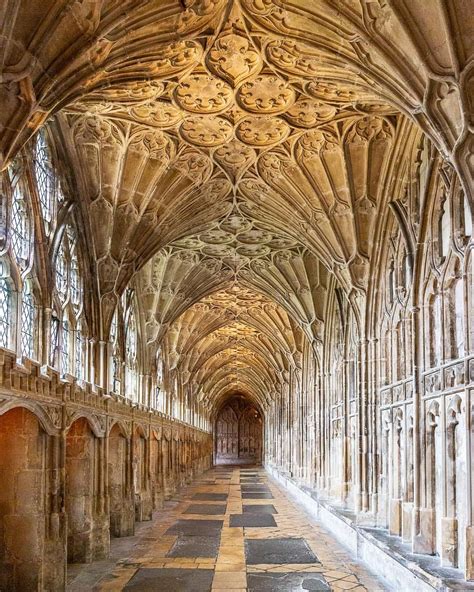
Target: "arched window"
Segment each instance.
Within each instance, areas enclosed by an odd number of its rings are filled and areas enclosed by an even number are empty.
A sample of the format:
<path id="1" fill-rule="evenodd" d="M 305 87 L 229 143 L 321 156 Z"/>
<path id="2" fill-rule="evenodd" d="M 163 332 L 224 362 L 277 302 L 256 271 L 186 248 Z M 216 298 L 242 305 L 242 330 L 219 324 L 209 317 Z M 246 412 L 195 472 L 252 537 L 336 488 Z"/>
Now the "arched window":
<path id="1" fill-rule="evenodd" d="M 135 316 L 133 310 L 130 310 L 126 329 L 125 342 L 125 363 L 126 377 L 125 384 L 126 390 L 125 395 L 135 401 L 137 397 L 137 330 Z"/>
<path id="2" fill-rule="evenodd" d="M 12 326 L 12 303 L 11 284 L 8 275 L 8 271 L 6 263 L 0 259 L 0 347 L 8 348 L 11 344 Z"/>
<path id="3" fill-rule="evenodd" d="M 21 303 L 21 355 L 30 358 L 36 358 L 36 352 L 37 317 L 35 300 L 34 298 L 30 281 L 26 280 L 23 284 Z"/>
<path id="4" fill-rule="evenodd" d="M 119 336 L 119 324 L 118 320 L 119 316 L 119 309 L 117 305 L 111 324 L 109 336 L 111 347 L 111 369 L 110 373 L 111 377 L 111 387 L 112 391 L 119 394 L 121 389 L 121 362 Z"/>
<path id="5" fill-rule="evenodd" d="M 71 338 L 70 331 L 70 324 L 67 317 L 62 320 L 61 331 L 60 354 L 60 370 L 62 375 L 70 374 L 70 342 Z"/>
<path id="6" fill-rule="evenodd" d="M 37 135 L 34 150 L 34 171 L 45 231 L 46 236 L 51 236 L 56 224 L 57 203 L 63 201 L 63 196 L 59 181 L 53 167 L 50 151 L 46 139 L 46 133 L 42 130 Z"/>
<path id="7" fill-rule="evenodd" d="M 50 366 L 55 367 L 57 363 L 59 355 L 59 339 L 60 329 L 59 324 L 60 326 L 59 316 L 56 310 L 53 310 L 51 319 L 50 336 L 51 343 L 50 356 Z"/>
<path id="8" fill-rule="evenodd" d="M 32 235 L 31 226 L 27 206 L 23 192 L 21 189 L 21 184 L 18 179 L 14 186 L 12 197 L 10 228 L 10 242 L 13 255 L 19 267 L 22 271 L 28 267 L 30 262 Z"/>
<path id="9" fill-rule="evenodd" d="M 82 333 L 82 322 L 80 318 L 76 324 L 74 335 L 75 365 L 74 373 L 77 378 L 82 380 L 85 379 L 85 344 Z"/>
<path id="10" fill-rule="evenodd" d="M 81 379 L 85 378 L 84 324 L 82 310 L 82 302 L 83 288 L 77 253 L 77 240 L 75 232 L 72 226 L 68 224 L 65 229 L 56 255 L 54 267 L 55 271 L 55 292 L 54 296 L 55 302 L 52 330 L 52 360 L 54 365 L 58 365 L 62 375 L 71 374 Z"/>

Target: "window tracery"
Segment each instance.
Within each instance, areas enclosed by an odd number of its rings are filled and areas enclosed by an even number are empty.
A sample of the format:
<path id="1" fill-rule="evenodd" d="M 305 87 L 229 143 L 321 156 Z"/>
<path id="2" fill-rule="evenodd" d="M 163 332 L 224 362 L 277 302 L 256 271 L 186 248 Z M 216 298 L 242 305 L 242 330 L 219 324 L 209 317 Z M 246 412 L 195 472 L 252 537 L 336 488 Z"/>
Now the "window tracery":
<path id="1" fill-rule="evenodd" d="M 137 400 L 137 327 L 135 314 L 131 304 L 130 306 L 125 334 L 125 396 L 135 401 Z"/>
<path id="2" fill-rule="evenodd" d="M 11 337 L 12 313 L 12 308 L 11 301 L 12 299 L 10 282 L 8 276 L 5 262 L 0 260 L 0 346 L 6 348 L 10 347 Z"/>
<path id="3" fill-rule="evenodd" d="M 111 388 L 113 392 L 120 394 L 121 388 L 121 350 L 119 338 L 119 306 L 117 306 L 114 313 L 110 327 L 109 338 L 111 346 Z"/>
<path id="4" fill-rule="evenodd" d="M 54 299 L 55 303 L 53 319 L 52 336 L 52 355 L 53 365 L 58 364 L 62 375 L 71 374 L 82 380 L 85 376 L 85 342 L 83 332 L 84 319 L 82 313 L 83 309 L 82 305 L 83 285 L 80 270 L 77 249 L 77 236 L 70 221 L 64 229 L 61 242 L 58 248 L 55 260 L 55 290 Z"/>
<path id="5" fill-rule="evenodd" d="M 51 237 L 56 225 L 57 206 L 64 198 L 58 178 L 53 166 L 50 150 L 48 145 L 45 131 L 41 130 L 36 136 L 34 150 L 33 168 L 42 215 L 45 233 L 47 237 Z"/>
<path id="6" fill-rule="evenodd" d="M 32 359 L 36 357 L 36 343 L 37 323 L 36 304 L 30 280 L 24 282 L 23 286 L 22 297 L 21 322 L 21 354 L 24 356 Z"/>

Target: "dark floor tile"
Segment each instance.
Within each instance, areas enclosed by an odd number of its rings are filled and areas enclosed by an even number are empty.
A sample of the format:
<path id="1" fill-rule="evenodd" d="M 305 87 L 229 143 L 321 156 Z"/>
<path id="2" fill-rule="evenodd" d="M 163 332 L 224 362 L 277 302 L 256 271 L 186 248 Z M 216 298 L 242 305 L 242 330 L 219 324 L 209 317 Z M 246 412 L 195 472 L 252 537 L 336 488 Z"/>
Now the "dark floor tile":
<path id="1" fill-rule="evenodd" d="M 210 570 L 198 569 L 159 569 L 145 568 L 139 570 L 125 587 L 123 591 L 144 592 L 155 592 L 159 591 L 168 592 L 209 592 L 211 589 L 214 571 Z"/>
<path id="2" fill-rule="evenodd" d="M 191 557 L 217 558 L 220 541 L 220 536 L 198 536 L 180 535 L 169 552 L 167 553 L 166 557 L 178 557 L 182 558 Z"/>
<path id="3" fill-rule="evenodd" d="M 331 589 L 322 575 L 315 573 L 249 573 L 247 576 L 247 588 L 248 592 L 312 592 L 329 592 Z"/>
<path id="4" fill-rule="evenodd" d="M 226 504 L 191 504 L 182 514 L 190 514 L 213 515 L 221 515 L 225 514 L 226 510 Z"/>
<path id="5" fill-rule="evenodd" d="M 249 539 L 245 540 L 245 549 L 247 564 L 294 564 L 317 563 L 318 559 L 303 538 L 283 538 L 281 539 Z"/>
<path id="6" fill-rule="evenodd" d="M 175 522 L 164 534 L 173 534 L 195 536 L 214 536 L 219 535 L 223 524 L 223 520 L 201 520 L 186 519 Z"/>
<path id="7" fill-rule="evenodd" d="M 247 492 L 251 491 L 256 492 L 271 492 L 270 488 L 266 485 L 258 484 L 244 484 L 242 485 L 241 486 L 241 491 L 246 493 Z"/>
<path id="8" fill-rule="evenodd" d="M 277 525 L 272 515 L 268 513 L 248 513 L 244 514 L 232 514 L 230 517 L 230 527 L 276 527 Z"/>
<path id="9" fill-rule="evenodd" d="M 207 493 L 203 492 L 205 493 L 196 493 L 191 499 L 195 500 L 208 501 L 227 501 L 228 495 L 224 493 Z"/>
<path id="10" fill-rule="evenodd" d="M 242 505 L 243 513 L 259 513 L 278 514 L 277 510 L 275 509 L 274 505 L 266 504 L 250 504 L 248 505 Z"/>
<path id="11" fill-rule="evenodd" d="M 274 499 L 271 493 L 269 492 L 243 492 L 242 495 L 242 499 Z"/>

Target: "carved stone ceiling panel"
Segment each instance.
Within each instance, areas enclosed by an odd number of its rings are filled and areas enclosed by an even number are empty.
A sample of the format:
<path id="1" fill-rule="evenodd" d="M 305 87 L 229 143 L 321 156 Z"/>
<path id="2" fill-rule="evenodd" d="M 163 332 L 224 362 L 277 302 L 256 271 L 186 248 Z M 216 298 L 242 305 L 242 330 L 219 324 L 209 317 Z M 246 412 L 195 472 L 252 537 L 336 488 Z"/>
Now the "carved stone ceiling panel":
<path id="1" fill-rule="evenodd" d="M 149 356 L 165 347 L 171 365 L 190 381 L 199 381 L 203 399 L 231 390 L 250 390 L 263 401 L 284 383 L 286 369 L 300 360 L 304 339 L 317 349 L 323 338 L 327 294 L 337 284 L 348 294 L 363 294 L 367 287 L 379 214 L 390 197 L 394 168 L 414 147 L 421 133 L 407 116 L 416 121 L 459 172 L 467 194 L 472 188 L 472 134 L 470 130 L 472 71 L 468 3 L 452 2 L 446 11 L 441 0 L 400 0 L 393 2 L 378 0 L 129 0 L 84 1 L 6 0 L 0 8 L 2 58 L 0 84 L 0 160 L 4 165 L 52 113 L 53 136 L 77 175 L 78 206 L 82 208 L 97 272 L 105 337 L 118 297 L 131 281 L 139 295 Z"/>

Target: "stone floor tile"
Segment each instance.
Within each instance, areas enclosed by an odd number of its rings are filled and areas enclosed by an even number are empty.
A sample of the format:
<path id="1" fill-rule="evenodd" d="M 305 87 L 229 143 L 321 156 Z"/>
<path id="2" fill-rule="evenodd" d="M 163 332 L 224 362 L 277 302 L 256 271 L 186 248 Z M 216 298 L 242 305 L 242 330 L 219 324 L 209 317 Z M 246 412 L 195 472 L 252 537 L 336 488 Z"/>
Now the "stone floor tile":
<path id="1" fill-rule="evenodd" d="M 328 585 L 337 590 L 349 589 L 358 592 L 380 592 L 387 589 L 339 544 L 336 540 L 298 505 L 292 502 L 287 493 L 261 470 L 236 468 L 209 471 L 191 486 L 183 489 L 155 513 L 152 522 L 137 523 L 135 536 L 111 540 L 112 557 L 106 561 L 72 568 L 68 580 L 67 592 L 118 592 L 122 590 L 176 592 L 212 590 L 250 591 L 328 590 L 320 586 Z M 267 556 L 248 556 L 248 547 L 253 544 L 260 545 Z M 251 580 L 254 575 L 270 576 Z M 264 522 L 270 526 L 255 526 Z M 322 581 L 327 573 L 327 582 Z M 209 516 L 219 516 L 218 520 Z"/>
<path id="2" fill-rule="evenodd" d="M 160 590 L 168 592 L 210 592 L 214 575 L 212 570 L 163 569 L 140 569 L 125 587 L 123 592 L 156 592 Z"/>
<path id="3" fill-rule="evenodd" d="M 288 573 L 283 572 L 281 573 L 260 573 L 248 574 L 247 579 L 247 588 L 249 592 L 302 592 L 306 591 L 323 592 L 330 592 L 331 589 L 321 574 L 295 573 L 294 572 Z"/>
<path id="4" fill-rule="evenodd" d="M 182 514 L 191 514 L 214 515 L 224 515 L 226 512 L 227 505 L 223 504 L 190 504 L 187 508 Z"/>
<path id="5" fill-rule="evenodd" d="M 171 534 L 195 536 L 215 536 L 220 533 L 223 524 L 223 520 L 205 520 L 181 519 L 174 523 L 166 532 L 166 534 Z"/>
<path id="6" fill-rule="evenodd" d="M 230 527 L 243 527 L 262 528 L 275 527 L 276 523 L 273 515 L 266 513 L 261 513 L 259 514 L 255 513 L 251 514 L 234 514 L 230 516 Z"/>
<path id="7" fill-rule="evenodd" d="M 176 541 L 172 548 L 166 556 L 169 557 L 188 557 L 211 558 L 217 557 L 220 541 L 220 536 L 198 536 L 180 535 Z"/>
<path id="8" fill-rule="evenodd" d="M 274 505 L 268 504 L 242 504 L 242 513 L 263 513 L 278 514 L 278 513 Z"/>
<path id="9" fill-rule="evenodd" d="M 246 560 L 248 564 L 253 564 L 268 563 L 272 564 L 279 563 L 316 563 L 318 559 L 311 550 L 305 540 L 298 538 L 294 539 L 286 538 L 280 539 L 245 540 Z"/>

